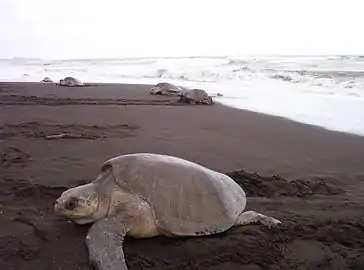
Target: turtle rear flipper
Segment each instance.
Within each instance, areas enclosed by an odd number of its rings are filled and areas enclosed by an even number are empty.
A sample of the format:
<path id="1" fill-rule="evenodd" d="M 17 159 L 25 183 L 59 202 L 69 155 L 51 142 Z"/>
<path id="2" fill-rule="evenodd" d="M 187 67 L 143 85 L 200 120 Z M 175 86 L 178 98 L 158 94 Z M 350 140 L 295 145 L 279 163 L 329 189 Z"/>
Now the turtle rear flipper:
<path id="1" fill-rule="evenodd" d="M 91 265 L 97 270 L 128 270 L 125 260 L 123 249 L 123 244 L 124 238 L 128 229 L 126 225 L 123 225 L 121 218 L 118 216 L 112 216 L 98 221 L 92 225 L 87 235 L 86 240 L 86 244 L 88 249 L 89 255 L 89 260 Z"/>

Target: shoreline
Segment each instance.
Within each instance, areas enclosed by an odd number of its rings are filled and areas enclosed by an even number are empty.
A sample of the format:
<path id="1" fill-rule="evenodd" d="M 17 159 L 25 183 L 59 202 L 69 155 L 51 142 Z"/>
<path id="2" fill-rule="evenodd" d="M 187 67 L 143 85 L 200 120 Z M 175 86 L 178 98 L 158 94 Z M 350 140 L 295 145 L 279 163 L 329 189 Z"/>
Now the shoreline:
<path id="1" fill-rule="evenodd" d="M 275 119 L 280 119 L 284 121 L 288 121 L 293 122 L 297 124 L 309 127 L 321 129 L 324 131 L 339 133 L 350 136 L 364 138 L 364 133 L 363 135 L 346 131 L 334 129 L 330 129 L 322 125 L 308 123 L 299 121 L 289 117 L 272 114 L 257 111 L 241 108 L 239 108 L 222 103 L 218 100 L 216 100 L 216 105 L 223 106 L 234 110 L 241 111 L 244 113 L 251 113 L 263 116 L 277 118 Z M 89 87 L 107 86 L 112 87 L 121 87 L 125 92 L 125 87 L 129 86 L 135 90 L 136 87 L 138 91 L 142 88 L 148 88 L 153 86 L 153 84 L 133 83 L 125 83 L 103 82 L 84 82 Z M 38 82 L 14 82 L 0 81 L 0 88 L 1 84 L 8 85 L 25 85 L 30 84 L 28 85 L 34 84 L 32 85 L 45 84 Z M 162 99 L 167 99 L 169 98 L 159 97 Z M 111 95 L 115 98 L 115 93 Z M 47 83 L 51 85 L 56 83 Z M 159 105 L 164 106 L 164 103 Z M 62 94 L 61 97 L 65 97 Z M 16 105 L 21 105 L 20 103 Z M 77 105 L 76 103 L 72 105 Z M 54 93 L 51 94 L 54 95 Z M 5 103 L 0 103 L 1 104 Z"/>
<path id="2" fill-rule="evenodd" d="M 275 269 L 313 269 L 321 266 L 327 269 L 358 269 L 364 262 L 362 219 L 364 187 L 364 137 L 328 130 L 279 117 L 232 108 L 219 104 L 211 106 L 171 105 L 171 97 L 156 97 L 148 94 L 148 85 L 120 84 L 97 84 L 97 86 L 69 88 L 49 84 L 48 83 L 0 83 L 0 151 L 0 179 L 2 187 L 0 194 L 0 250 L 4 255 L 0 260 L 0 269 L 44 269 L 89 269 L 84 242 L 88 226 L 75 226 L 52 214 L 52 202 L 64 189 L 94 179 L 103 161 L 116 155 L 137 152 L 151 152 L 175 155 L 198 163 L 215 170 L 230 174 L 248 193 L 247 208 L 282 219 L 283 225 L 270 230 L 257 224 L 231 230 L 221 235 L 192 239 L 171 239 L 160 237 L 153 239 L 126 239 L 124 247 L 129 270 L 150 269 Z M 43 136 L 58 134 L 63 132 L 81 135 L 71 139 L 45 140 Z"/>

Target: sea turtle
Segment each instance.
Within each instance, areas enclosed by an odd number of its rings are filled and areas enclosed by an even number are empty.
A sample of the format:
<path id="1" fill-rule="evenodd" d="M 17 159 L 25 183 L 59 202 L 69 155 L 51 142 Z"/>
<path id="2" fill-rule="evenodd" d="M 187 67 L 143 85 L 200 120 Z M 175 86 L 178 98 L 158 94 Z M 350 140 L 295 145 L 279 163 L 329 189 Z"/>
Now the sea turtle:
<path id="1" fill-rule="evenodd" d="M 54 210 L 57 215 L 65 217 L 77 224 L 93 223 L 88 232 L 86 239 L 90 264 L 99 270 L 127 270 L 122 244 L 125 235 L 137 238 L 146 238 L 161 235 L 172 237 L 199 236 L 221 233 L 235 226 L 258 223 L 271 227 L 282 222 L 274 218 L 252 211 L 243 212 L 246 205 L 246 195 L 243 189 L 233 180 L 225 174 L 215 171 L 193 162 L 177 157 L 151 153 L 134 153 L 111 158 L 103 163 L 96 179 L 89 183 L 68 189 L 55 201 Z"/>
<path id="2" fill-rule="evenodd" d="M 42 80 L 41 81 L 41 82 L 50 83 L 54 82 L 48 77 L 46 77 Z"/>
<path id="3" fill-rule="evenodd" d="M 150 94 L 157 95 L 178 95 L 182 90 L 182 88 L 172 84 L 170 83 L 162 82 L 160 83 L 159 83 L 154 86 L 149 90 Z"/>
<path id="4" fill-rule="evenodd" d="M 205 90 L 199 89 L 184 89 L 180 94 L 180 101 L 186 102 L 192 104 L 197 104 L 197 103 L 210 105 L 214 104 L 213 100 L 212 100 L 211 96 L 209 96 Z"/>
<path id="5" fill-rule="evenodd" d="M 79 80 L 73 77 L 67 77 L 65 78 L 60 80 L 60 81 L 59 85 L 63 86 L 67 86 L 71 87 L 76 86 L 84 86 L 84 84 Z"/>

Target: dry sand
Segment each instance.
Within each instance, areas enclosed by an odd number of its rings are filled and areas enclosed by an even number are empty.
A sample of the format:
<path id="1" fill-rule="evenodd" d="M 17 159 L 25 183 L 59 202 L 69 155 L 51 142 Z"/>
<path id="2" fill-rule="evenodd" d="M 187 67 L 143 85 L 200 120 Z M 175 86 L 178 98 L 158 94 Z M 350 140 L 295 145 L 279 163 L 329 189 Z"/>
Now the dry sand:
<path id="1" fill-rule="evenodd" d="M 364 269 L 364 222 L 363 218 L 364 170 L 364 137 L 329 131 L 317 127 L 300 124 L 284 119 L 226 107 L 221 105 L 207 106 L 182 105 L 167 97 L 150 96 L 146 85 L 128 85 L 102 84 L 74 88 L 60 87 L 53 84 L 27 83 L 0 83 L 0 182 L 0 269 L 48 269 L 89 269 L 84 241 L 88 226 L 76 226 L 52 214 L 52 202 L 67 188 L 94 179 L 103 161 L 117 155 L 135 152 L 153 152 L 170 154 L 185 158 L 230 175 L 245 189 L 249 197 L 247 207 L 279 219 L 284 223 L 270 230 L 258 225 L 240 227 L 219 235 L 190 239 L 171 239 L 164 237 L 141 240 L 127 238 L 124 246 L 128 269 L 250 269 Z M 77 135 L 54 140 L 46 140 L 45 136 L 62 133 Z"/>

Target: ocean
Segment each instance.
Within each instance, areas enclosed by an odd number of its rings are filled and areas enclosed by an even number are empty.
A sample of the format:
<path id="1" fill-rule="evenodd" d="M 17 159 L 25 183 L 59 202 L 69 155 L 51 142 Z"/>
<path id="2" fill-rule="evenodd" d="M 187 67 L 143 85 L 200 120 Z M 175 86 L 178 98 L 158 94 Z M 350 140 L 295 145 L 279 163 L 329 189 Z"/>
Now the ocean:
<path id="1" fill-rule="evenodd" d="M 214 97 L 214 101 L 236 108 L 284 117 L 299 122 L 318 126 L 328 129 L 360 135 L 364 136 L 364 56 L 245 56 L 243 57 L 202 57 L 97 59 L 50 60 L 21 58 L 0 59 L 0 81 L 27 82 L 38 82 L 47 76 L 56 81 L 66 76 L 74 76 L 85 82 L 92 82 L 153 84 L 164 81 L 174 83 L 182 86 L 203 88 L 210 94 L 222 93 L 223 97 Z"/>

